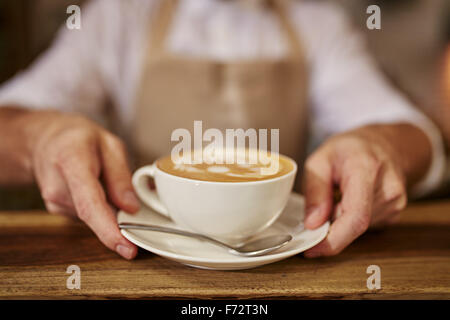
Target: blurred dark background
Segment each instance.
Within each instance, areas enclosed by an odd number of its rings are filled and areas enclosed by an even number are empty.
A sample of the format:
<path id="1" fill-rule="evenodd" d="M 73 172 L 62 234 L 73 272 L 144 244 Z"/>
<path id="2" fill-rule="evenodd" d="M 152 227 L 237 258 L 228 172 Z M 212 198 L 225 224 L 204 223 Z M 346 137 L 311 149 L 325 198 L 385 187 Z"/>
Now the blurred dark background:
<path id="1" fill-rule="evenodd" d="M 309 0 L 313 1 L 332 1 L 342 6 L 353 19 L 354 23 L 366 35 L 369 48 L 382 69 L 395 86 L 407 94 L 410 99 L 440 125 L 442 107 L 449 104 L 444 101 L 441 87 L 445 48 L 450 42 L 450 0 L 444 0 L 331 0 Z M 57 30 L 67 19 L 66 8 L 73 4 L 82 5 L 86 0 L 0 0 L 0 85 L 20 70 L 25 68 L 43 51 L 49 46 Z M 30 192 L 0 190 L 0 209 L 38 207 L 42 206 L 38 193 L 33 187 Z M 366 25 L 366 7 L 375 3 L 381 7 L 382 30 L 367 30 Z M 23 196 L 31 192 L 32 196 Z"/>
<path id="2" fill-rule="evenodd" d="M 27 67 L 35 57 L 49 46 L 58 28 L 64 23 L 67 18 L 66 9 L 69 5 L 74 4 L 80 5 L 86 1 L 74 0 L 0 0 L 0 83 L 8 79 L 19 70 Z"/>

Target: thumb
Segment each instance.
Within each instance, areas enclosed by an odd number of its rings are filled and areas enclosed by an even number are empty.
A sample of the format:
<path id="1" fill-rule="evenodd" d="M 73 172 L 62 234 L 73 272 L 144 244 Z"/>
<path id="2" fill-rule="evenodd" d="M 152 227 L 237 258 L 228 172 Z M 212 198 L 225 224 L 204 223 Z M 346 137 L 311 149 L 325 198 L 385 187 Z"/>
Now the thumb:
<path id="1" fill-rule="evenodd" d="M 309 229 L 314 229 L 320 226 L 327 221 L 331 213 L 333 201 L 332 194 L 333 186 L 331 162 L 330 161 L 325 153 L 317 153 L 312 155 L 305 163 L 305 170 L 303 184 L 303 188 L 306 200 L 306 208 L 305 227 Z"/>
<path id="2" fill-rule="evenodd" d="M 113 204 L 119 208 L 133 213 L 139 211 L 140 204 L 135 194 L 131 181 L 131 173 L 128 166 L 125 146 L 123 144 L 119 139 L 114 136 L 105 136 L 100 144 L 103 169 L 103 174 L 109 196 Z"/>

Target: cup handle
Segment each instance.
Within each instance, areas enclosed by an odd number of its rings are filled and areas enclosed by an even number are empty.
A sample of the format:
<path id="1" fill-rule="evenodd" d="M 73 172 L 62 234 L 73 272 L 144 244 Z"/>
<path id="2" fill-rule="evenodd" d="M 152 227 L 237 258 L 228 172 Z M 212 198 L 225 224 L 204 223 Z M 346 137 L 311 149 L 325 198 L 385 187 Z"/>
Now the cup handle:
<path id="1" fill-rule="evenodd" d="M 155 190 L 150 189 L 147 183 L 147 178 L 154 178 L 155 170 L 155 164 L 151 164 L 153 165 L 146 166 L 139 169 L 133 174 L 132 181 L 134 187 L 137 194 L 143 203 L 151 208 L 157 212 L 169 218 L 170 218 L 167 208 L 163 205 L 158 196 Z"/>

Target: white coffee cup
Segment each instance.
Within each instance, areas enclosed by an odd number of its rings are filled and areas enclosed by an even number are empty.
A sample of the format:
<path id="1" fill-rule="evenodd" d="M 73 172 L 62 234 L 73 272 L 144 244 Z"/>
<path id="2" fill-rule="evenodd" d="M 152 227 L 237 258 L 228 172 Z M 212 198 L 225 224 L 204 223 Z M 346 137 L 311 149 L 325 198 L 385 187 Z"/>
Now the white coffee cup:
<path id="1" fill-rule="evenodd" d="M 269 179 L 257 181 L 233 182 L 222 182 L 197 180 L 176 176 L 161 170 L 154 164 L 140 168 L 134 173 L 132 181 L 137 194 L 143 203 L 159 213 L 173 220 L 180 228 L 184 228 L 230 242 L 240 241 L 253 235 L 271 225 L 278 217 L 286 205 L 292 189 L 297 170 L 297 166 L 294 160 L 287 158 L 293 165 L 293 169 L 284 175 Z M 154 179 L 156 191 L 149 188 L 148 178 Z"/>

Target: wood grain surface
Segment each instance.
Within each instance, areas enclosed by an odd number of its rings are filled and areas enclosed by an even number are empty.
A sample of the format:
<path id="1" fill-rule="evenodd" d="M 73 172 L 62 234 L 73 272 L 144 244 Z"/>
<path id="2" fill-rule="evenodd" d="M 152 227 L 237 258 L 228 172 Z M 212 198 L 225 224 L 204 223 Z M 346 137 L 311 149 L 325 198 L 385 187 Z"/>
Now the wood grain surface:
<path id="1" fill-rule="evenodd" d="M 182 298 L 278 298 L 389 299 L 450 299 L 450 200 L 435 202 L 428 202 L 410 205 L 403 213 L 401 223 L 385 230 L 368 232 L 338 256 L 311 260 L 304 258 L 300 255 L 269 265 L 249 270 L 237 271 L 216 271 L 202 270 L 184 266 L 142 250 L 134 261 L 126 261 L 104 247 L 87 227 L 79 222 L 39 211 L 23 212 L 0 212 L 0 299 L 61 299 Z M 66 268 L 74 263 L 81 268 L 81 290 L 70 290 L 66 288 L 67 273 Z M 369 265 L 378 265 L 381 269 L 381 289 L 370 291 L 366 285 L 367 276 L 366 270 Z"/>

